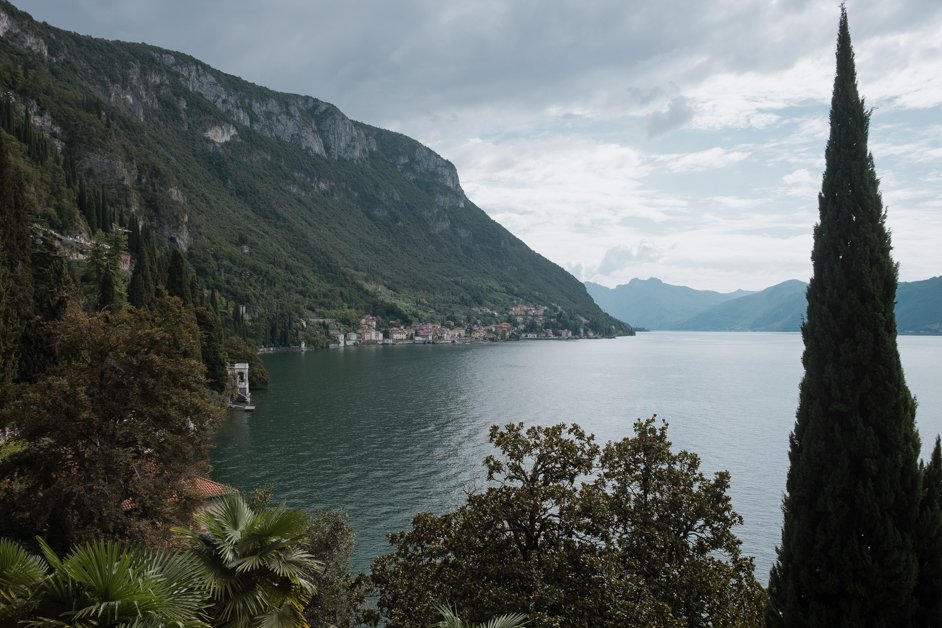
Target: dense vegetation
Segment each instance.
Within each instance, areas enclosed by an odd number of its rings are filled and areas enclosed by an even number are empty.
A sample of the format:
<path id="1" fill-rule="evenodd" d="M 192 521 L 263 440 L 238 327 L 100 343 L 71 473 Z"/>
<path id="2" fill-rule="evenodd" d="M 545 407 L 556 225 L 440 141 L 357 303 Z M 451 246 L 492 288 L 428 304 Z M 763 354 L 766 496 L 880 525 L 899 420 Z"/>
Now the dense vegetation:
<path id="1" fill-rule="evenodd" d="M 559 307 L 582 326 L 604 335 L 627 328 L 599 310 L 578 280 L 532 251 L 465 198 L 452 165 L 405 136 L 351 121 L 333 106 L 312 98 L 277 93 L 216 71 L 187 56 L 143 45 L 104 41 L 69 33 L 36 22 L 4 1 L 0 9 L 13 23 L 0 42 L 0 87 L 20 105 L 13 118 L 23 117 L 23 105 L 60 149 L 68 172 L 83 181 L 83 222 L 68 205 L 53 198 L 41 212 L 47 224 L 66 233 L 93 232 L 112 213 L 124 213 L 152 227 L 155 239 L 182 251 L 207 290 L 215 293 L 222 318 L 258 345 L 322 344 L 325 338 L 320 320 L 371 313 L 384 319 L 471 322 L 487 311 L 503 312 L 519 303 Z"/>
<path id="2" fill-rule="evenodd" d="M 323 573 L 310 573 L 290 598 L 275 595 L 284 590 L 283 581 L 262 582 L 284 566 L 270 565 L 259 576 L 241 569 L 225 581 L 249 610 L 236 610 L 218 594 L 223 582 L 193 571 L 200 563 L 165 550 L 183 541 L 171 534 L 171 525 L 190 526 L 194 509 L 203 503 L 193 480 L 207 469 L 207 450 L 230 387 L 224 363 L 230 358 L 258 360 L 255 351 L 239 336 L 220 325 L 212 293 L 204 289 L 185 258 L 154 242 L 147 227 L 107 225 L 87 244 L 62 239 L 37 220 L 54 197 L 60 213 L 84 223 L 82 179 L 68 179 L 68 161 L 52 152 L 34 150 L 29 143 L 47 141 L 26 119 L 18 129 L 0 122 L 0 280 L 0 534 L 42 552 L 45 559 L 33 556 L 14 541 L 0 542 L 0 623 L 11 626 L 16 619 L 55 625 L 192 625 L 221 625 L 226 614 L 257 618 L 274 614 L 294 626 L 301 615 L 316 622 L 329 617 L 336 626 L 351 626 L 364 596 L 348 574 L 354 534 L 341 513 L 288 514 L 261 501 L 262 509 L 241 507 L 237 534 L 260 543 L 254 549 L 269 552 L 275 536 L 288 557 L 307 570 L 308 554 L 323 561 Z M 127 248 L 137 261 L 131 273 L 123 264 Z M 255 577 L 255 590 L 241 586 L 244 577 Z M 286 520 L 295 523 L 294 532 L 286 538 Z M 237 551 L 253 550 L 242 542 Z"/>
<path id="3" fill-rule="evenodd" d="M 0 538 L 0 618 L 6 626 L 21 622 L 48 625 L 88 627 L 101 626 L 213 626 L 237 628 L 252 626 L 292 627 L 306 624 L 305 608 L 315 590 L 315 576 L 325 568 L 304 547 L 309 519 L 305 513 L 277 508 L 252 509 L 238 494 L 225 496 L 197 516 L 198 529 L 180 529 L 176 532 L 187 542 L 181 550 L 158 550 L 106 540 L 79 545 L 63 558 L 41 540 L 42 557 L 29 554 L 21 545 Z"/>
<path id="4" fill-rule="evenodd" d="M 919 438 L 915 426 L 915 403 L 906 385 L 897 349 L 894 311 L 897 275 L 873 162 L 867 147 L 869 115 L 859 95 L 846 11 L 842 7 L 837 46 L 837 64 L 830 118 L 830 134 L 825 152 L 826 166 L 819 201 L 820 222 L 814 227 L 813 276 L 807 292 L 807 319 L 802 328 L 804 375 L 794 431 L 791 436 L 781 547 L 770 577 L 767 624 L 771 626 L 922 626 L 939 625 L 939 501 L 938 452 L 927 467 L 918 467 Z"/>
<path id="5" fill-rule="evenodd" d="M 722 471 L 709 478 L 700 473 L 698 456 L 687 451 L 672 452 L 665 425 L 656 425 L 654 418 L 634 424 L 634 436 L 600 447 L 577 426 L 525 427 L 521 423 L 492 428 L 491 440 L 501 454 L 486 459 L 490 487 L 470 495 L 458 510 L 441 515 L 423 514 L 415 516 L 411 530 L 390 535 L 396 552 L 374 561 L 371 577 L 379 592 L 379 607 L 392 626 L 415 627 L 431 625 L 441 604 L 452 605 L 464 619 L 483 622 L 502 612 L 523 613 L 537 626 L 745 626 L 759 623 L 766 594 L 754 577 L 752 559 L 742 556 L 733 528 L 741 523 L 728 498 L 729 474 Z"/>

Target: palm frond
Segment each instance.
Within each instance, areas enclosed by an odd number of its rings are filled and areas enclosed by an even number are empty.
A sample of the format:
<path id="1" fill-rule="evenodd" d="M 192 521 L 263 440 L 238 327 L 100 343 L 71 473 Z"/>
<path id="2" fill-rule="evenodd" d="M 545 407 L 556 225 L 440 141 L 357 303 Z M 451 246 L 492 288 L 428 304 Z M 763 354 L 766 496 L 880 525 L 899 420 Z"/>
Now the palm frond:
<path id="1" fill-rule="evenodd" d="M 518 613 L 507 614 L 498 616 L 493 618 L 484 624 L 469 624 L 464 622 L 457 614 L 457 610 L 445 605 L 438 605 L 437 608 L 442 618 L 435 626 L 437 628 L 520 628 L 524 626 L 528 623 L 528 619 L 526 615 Z"/>

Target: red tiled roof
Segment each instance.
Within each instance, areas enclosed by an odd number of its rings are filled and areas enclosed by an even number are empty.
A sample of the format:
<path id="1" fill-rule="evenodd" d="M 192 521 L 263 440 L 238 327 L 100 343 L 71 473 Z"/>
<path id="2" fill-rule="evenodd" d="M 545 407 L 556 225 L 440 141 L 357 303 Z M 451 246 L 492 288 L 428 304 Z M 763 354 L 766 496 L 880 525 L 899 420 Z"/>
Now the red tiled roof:
<path id="1" fill-rule="evenodd" d="M 239 492 L 233 488 L 201 476 L 196 476 L 191 479 L 184 481 L 184 484 L 193 489 L 197 496 L 201 499 L 208 500 L 228 494 Z M 121 503 L 122 509 L 126 512 L 134 510 L 138 506 L 133 498 L 126 498 Z"/>
<path id="2" fill-rule="evenodd" d="M 209 499 L 237 492 L 236 489 L 211 480 L 208 478 L 198 476 L 192 479 L 193 487 L 199 496 L 204 499 Z"/>

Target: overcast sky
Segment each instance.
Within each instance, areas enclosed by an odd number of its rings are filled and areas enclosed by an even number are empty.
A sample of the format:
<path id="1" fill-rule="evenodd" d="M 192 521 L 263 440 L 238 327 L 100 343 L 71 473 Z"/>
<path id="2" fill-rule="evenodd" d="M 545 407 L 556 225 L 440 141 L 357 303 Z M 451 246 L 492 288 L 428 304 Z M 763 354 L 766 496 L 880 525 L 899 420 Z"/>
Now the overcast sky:
<path id="1" fill-rule="evenodd" d="M 639 277 L 715 290 L 758 289 L 792 278 L 807 280 L 827 131 L 839 3 L 826 0 L 591 0 L 553 1 L 331 0 L 14 0 L 16 5 L 52 25 L 100 37 L 144 42 L 189 53 L 217 68 L 274 89 L 310 95 L 334 103 L 352 118 L 413 136 L 455 164 L 468 197 L 537 251 L 581 278 L 612 286 Z M 942 275 L 942 1 L 937 0 L 847 1 L 861 92 L 873 110 L 870 139 L 902 281 Z"/>

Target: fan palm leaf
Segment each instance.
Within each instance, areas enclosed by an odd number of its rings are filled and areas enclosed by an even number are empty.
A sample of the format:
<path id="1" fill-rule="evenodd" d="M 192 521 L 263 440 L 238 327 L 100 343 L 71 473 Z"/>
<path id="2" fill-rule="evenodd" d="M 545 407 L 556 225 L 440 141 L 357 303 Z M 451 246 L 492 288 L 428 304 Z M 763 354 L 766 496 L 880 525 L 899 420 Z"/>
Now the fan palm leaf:
<path id="1" fill-rule="evenodd" d="M 102 541 L 86 544 L 74 549 L 65 559 L 61 559 L 40 539 L 41 548 L 48 562 L 56 567 L 54 573 L 43 582 L 39 590 L 37 608 L 27 626 L 149 626 L 168 625 L 192 627 L 207 625 L 200 619 L 206 603 L 208 587 L 201 564 L 194 555 L 178 552 L 159 552 L 109 541 Z"/>
<path id="2" fill-rule="evenodd" d="M 527 616 L 519 613 L 507 614 L 495 617 L 483 624 L 471 624 L 465 622 L 458 616 L 457 611 L 448 606 L 440 605 L 437 608 L 443 619 L 436 624 L 436 628 L 521 628 L 528 623 Z"/>
<path id="3" fill-rule="evenodd" d="M 279 507 L 254 510 L 247 505 L 240 494 L 225 495 L 197 516 L 195 521 L 201 530 L 176 529 L 178 534 L 189 541 L 191 551 L 200 561 L 210 582 L 213 605 L 210 611 L 214 619 L 214 626 L 293 626 L 306 625 L 303 615 L 303 607 L 315 591 L 311 577 L 324 567 L 301 547 L 307 531 L 309 518 L 305 513 Z"/>
<path id="4" fill-rule="evenodd" d="M 34 603 L 33 597 L 35 592 L 48 573 L 48 567 L 41 558 L 26 551 L 19 543 L 6 539 L 0 539 L 0 625 L 13 625 L 27 614 Z"/>

